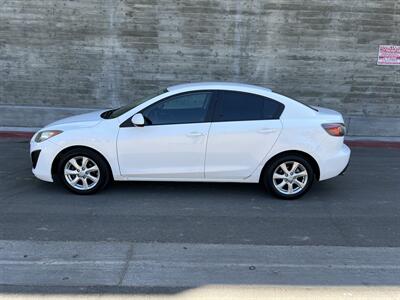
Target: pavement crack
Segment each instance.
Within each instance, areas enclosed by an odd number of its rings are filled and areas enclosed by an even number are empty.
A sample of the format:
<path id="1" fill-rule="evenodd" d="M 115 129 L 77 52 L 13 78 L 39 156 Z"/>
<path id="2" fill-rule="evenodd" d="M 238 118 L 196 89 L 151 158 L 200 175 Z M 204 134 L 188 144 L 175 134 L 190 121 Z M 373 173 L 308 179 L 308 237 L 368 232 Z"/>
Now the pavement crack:
<path id="1" fill-rule="evenodd" d="M 121 286 L 124 279 L 127 273 L 129 266 L 130 262 L 132 259 L 133 255 L 134 247 L 133 243 L 130 243 L 129 248 L 127 253 L 126 262 L 122 269 L 118 282 L 117 286 Z"/>

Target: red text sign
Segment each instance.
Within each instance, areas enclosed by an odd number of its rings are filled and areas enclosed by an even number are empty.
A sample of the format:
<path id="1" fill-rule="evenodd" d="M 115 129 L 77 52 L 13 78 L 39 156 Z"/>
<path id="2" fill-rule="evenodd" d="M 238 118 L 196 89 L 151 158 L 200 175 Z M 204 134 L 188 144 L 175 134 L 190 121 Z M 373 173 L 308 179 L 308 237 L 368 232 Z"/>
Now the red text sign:
<path id="1" fill-rule="evenodd" d="M 381 45 L 379 48 L 378 65 L 400 65 L 400 46 L 388 45 Z"/>

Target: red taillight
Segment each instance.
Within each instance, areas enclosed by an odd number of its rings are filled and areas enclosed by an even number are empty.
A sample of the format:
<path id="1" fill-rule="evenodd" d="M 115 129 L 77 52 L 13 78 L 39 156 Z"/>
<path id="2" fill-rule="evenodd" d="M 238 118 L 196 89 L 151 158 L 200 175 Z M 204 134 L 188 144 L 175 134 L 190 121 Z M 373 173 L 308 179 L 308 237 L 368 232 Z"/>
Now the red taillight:
<path id="1" fill-rule="evenodd" d="M 344 124 L 340 123 L 331 123 L 327 124 L 322 124 L 322 126 L 330 135 L 340 137 L 344 136 L 346 133 L 346 127 Z"/>

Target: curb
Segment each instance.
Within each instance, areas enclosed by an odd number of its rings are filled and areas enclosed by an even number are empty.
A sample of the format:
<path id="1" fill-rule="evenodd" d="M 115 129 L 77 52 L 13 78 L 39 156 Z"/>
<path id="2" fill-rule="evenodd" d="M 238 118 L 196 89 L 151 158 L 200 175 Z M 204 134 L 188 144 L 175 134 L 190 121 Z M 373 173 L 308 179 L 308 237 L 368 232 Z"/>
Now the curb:
<path id="1" fill-rule="evenodd" d="M 359 139 L 355 140 L 345 140 L 345 144 L 350 147 L 371 148 L 381 148 L 400 149 L 400 141 L 371 140 L 367 139 L 363 140 Z M 7 139 L 31 139 L 35 132 L 17 131 L 0 131 L 0 139 L 4 138 Z"/>
<path id="2" fill-rule="evenodd" d="M 34 134 L 34 132 L 15 131 L 0 131 L 0 138 L 8 138 L 27 139 L 31 139 Z"/>
<path id="3" fill-rule="evenodd" d="M 372 148 L 385 148 L 396 149 L 400 149 L 400 142 L 394 141 L 380 141 L 366 140 L 362 140 L 352 141 L 346 140 L 344 143 L 350 147 Z"/>

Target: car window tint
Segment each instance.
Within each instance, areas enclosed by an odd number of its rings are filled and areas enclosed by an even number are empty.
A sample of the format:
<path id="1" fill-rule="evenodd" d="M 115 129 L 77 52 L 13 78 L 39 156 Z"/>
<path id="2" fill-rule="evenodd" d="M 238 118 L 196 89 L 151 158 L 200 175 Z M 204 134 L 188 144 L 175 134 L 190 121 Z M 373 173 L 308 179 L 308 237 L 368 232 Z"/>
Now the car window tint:
<path id="1" fill-rule="evenodd" d="M 257 120 L 262 119 L 263 109 L 263 103 L 261 99 L 250 94 L 244 93 L 232 92 L 228 91 L 222 93 L 217 102 L 215 113 L 215 121 L 230 121 L 253 120 Z"/>
<path id="2" fill-rule="evenodd" d="M 278 118 L 283 109 L 283 105 L 278 102 L 259 95 L 241 92 L 225 91 L 221 93 L 216 105 L 214 116 L 214 121 L 238 121 L 253 120 L 274 119 Z"/>
<path id="3" fill-rule="evenodd" d="M 205 122 L 208 109 L 211 97 L 211 92 L 198 92 L 196 93 L 191 93 L 174 96 L 153 105 L 142 112 L 145 118 L 146 122 L 150 125 L 182 124 L 183 123 L 196 123 Z"/>
<path id="4" fill-rule="evenodd" d="M 163 109 L 205 109 L 205 105 L 206 107 L 208 103 L 208 94 L 202 93 L 198 93 L 196 94 L 190 94 L 179 96 L 169 101 L 165 101 L 162 105 Z"/>
<path id="5" fill-rule="evenodd" d="M 284 109 L 284 105 L 282 103 L 266 98 L 263 97 L 264 101 L 263 114 L 264 119 L 279 119 Z"/>

